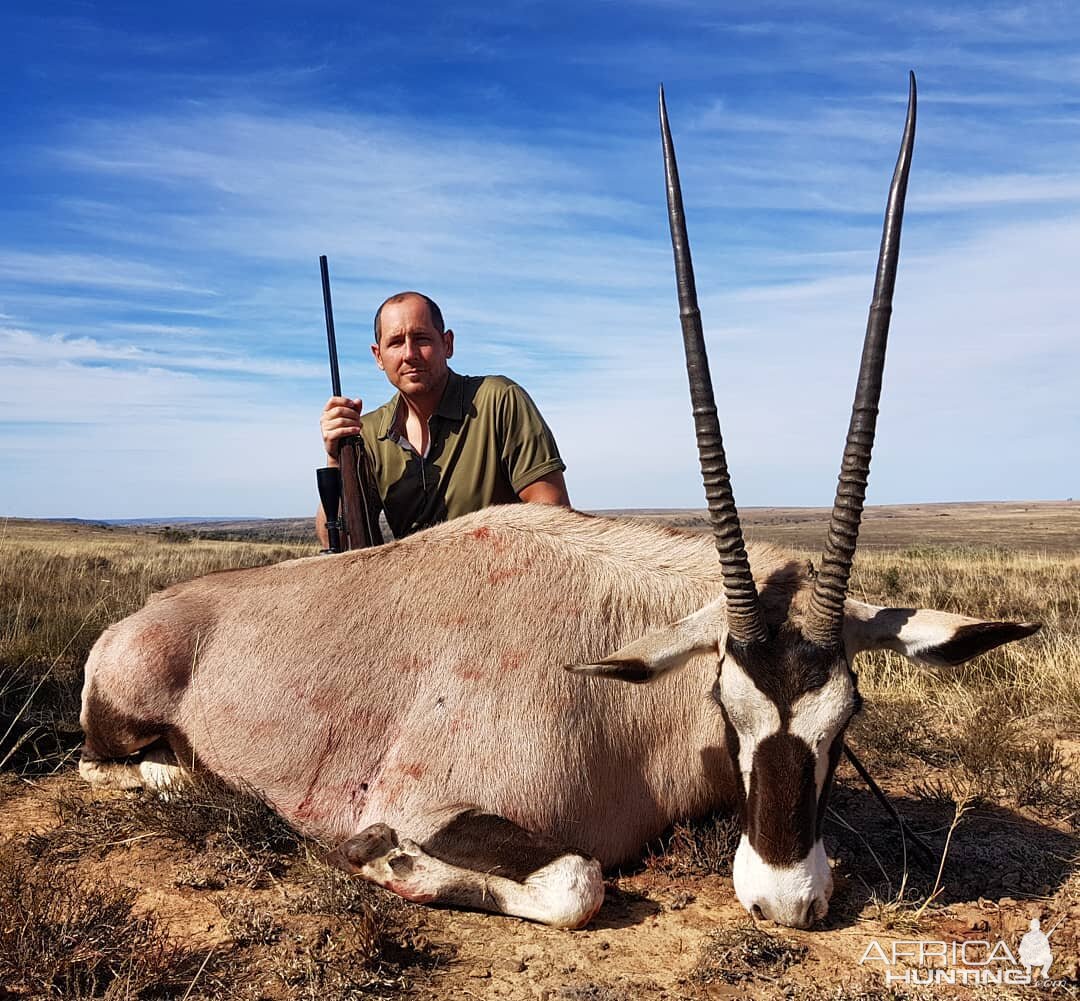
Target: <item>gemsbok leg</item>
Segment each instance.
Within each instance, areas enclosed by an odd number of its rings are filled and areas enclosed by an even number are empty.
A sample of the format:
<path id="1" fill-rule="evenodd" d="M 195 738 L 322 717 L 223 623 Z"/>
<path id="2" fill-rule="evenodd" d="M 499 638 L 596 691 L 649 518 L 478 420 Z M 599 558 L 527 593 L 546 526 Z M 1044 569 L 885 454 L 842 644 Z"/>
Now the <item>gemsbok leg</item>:
<path id="1" fill-rule="evenodd" d="M 190 777 L 190 771 L 181 765 L 177 756 L 164 738 L 163 727 L 144 723 L 133 716 L 127 716 L 113 707 L 90 687 L 84 695 L 81 723 L 85 739 L 79 765 L 80 776 L 92 785 L 105 788 L 124 789 L 150 788 L 162 791 L 175 788 Z"/>
<path id="2" fill-rule="evenodd" d="M 331 864 L 371 881 L 411 901 L 463 907 L 516 916 L 557 927 L 578 928 L 588 923 L 601 907 L 604 891 L 600 864 L 595 859 L 522 828 L 507 819 L 475 810 L 464 810 L 420 845 L 384 824 L 374 824 L 336 848 L 327 858 Z"/>

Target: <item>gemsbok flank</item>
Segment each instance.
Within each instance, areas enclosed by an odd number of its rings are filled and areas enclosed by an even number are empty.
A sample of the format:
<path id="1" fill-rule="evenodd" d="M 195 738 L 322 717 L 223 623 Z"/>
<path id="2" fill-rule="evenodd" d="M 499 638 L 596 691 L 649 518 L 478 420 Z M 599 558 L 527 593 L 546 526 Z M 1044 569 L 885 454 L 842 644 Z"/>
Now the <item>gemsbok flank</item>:
<path id="1" fill-rule="evenodd" d="M 673 822 L 723 809 L 739 812 L 743 831 L 734 862 L 735 893 L 748 911 L 804 928 L 826 915 L 833 880 L 821 837 L 826 803 L 846 727 L 861 703 L 851 663 L 860 651 L 887 648 L 929 665 L 951 666 L 1035 631 L 1039 625 L 980 621 L 944 612 L 871 606 L 845 597 L 868 476 L 915 120 L 913 76 L 904 137 L 889 197 L 874 296 L 837 496 L 820 570 L 774 547 L 744 544 L 730 486 L 705 355 L 673 147 L 661 90 L 660 109 L 670 219 L 695 422 L 715 540 L 654 526 L 527 504 L 488 509 L 381 547 L 213 575 L 169 588 L 101 636 L 88 659 L 83 697 L 81 774 L 91 782 L 123 787 L 168 785 L 196 767 L 259 794 L 298 829 L 337 844 L 330 861 L 411 900 L 483 909 L 566 927 L 582 927 L 596 914 L 603 900 L 602 868 L 630 862 Z"/>

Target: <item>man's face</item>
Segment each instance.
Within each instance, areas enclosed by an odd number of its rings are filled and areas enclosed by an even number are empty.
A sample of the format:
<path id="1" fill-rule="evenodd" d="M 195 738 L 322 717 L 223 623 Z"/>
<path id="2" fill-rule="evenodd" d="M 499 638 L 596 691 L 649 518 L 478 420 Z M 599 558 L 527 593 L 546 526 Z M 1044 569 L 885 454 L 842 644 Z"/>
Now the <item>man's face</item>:
<path id="1" fill-rule="evenodd" d="M 381 337 L 378 344 L 372 346 L 373 354 L 378 365 L 386 374 L 392 385 L 407 396 L 421 396 L 441 390 L 447 377 L 447 360 L 453 355 L 453 333 L 450 329 L 441 334 L 433 327 L 426 301 L 416 297 L 410 297 L 402 301 L 385 305 L 380 316 Z"/>

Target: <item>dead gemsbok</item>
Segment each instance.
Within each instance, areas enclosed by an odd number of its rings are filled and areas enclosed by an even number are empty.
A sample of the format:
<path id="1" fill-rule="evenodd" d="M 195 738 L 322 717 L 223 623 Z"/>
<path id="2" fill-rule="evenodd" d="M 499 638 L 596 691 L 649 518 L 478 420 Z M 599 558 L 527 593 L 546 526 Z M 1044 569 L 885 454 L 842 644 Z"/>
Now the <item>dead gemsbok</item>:
<path id="1" fill-rule="evenodd" d="M 887 648 L 932 665 L 953 665 L 1037 630 L 1037 625 L 979 621 L 934 611 L 874 607 L 845 598 L 868 474 L 915 119 L 915 81 L 887 212 L 877 279 L 840 483 L 821 570 L 772 547 L 744 545 L 730 486 L 704 351 L 673 149 L 661 94 L 661 116 L 670 217 L 697 435 L 719 562 L 710 539 L 532 504 L 489 509 L 382 547 L 206 577 L 170 588 L 101 636 L 87 663 L 82 719 L 86 740 L 80 770 L 88 781 L 122 786 L 165 784 L 193 765 L 257 792 L 298 828 L 337 843 L 332 862 L 412 900 L 479 908 L 568 927 L 586 924 L 603 902 L 602 868 L 628 862 L 675 821 L 720 809 L 739 811 L 743 831 L 733 867 L 737 897 L 750 911 L 802 928 L 826 914 L 832 880 L 821 837 L 825 806 L 846 727 L 861 703 L 851 663 L 860 651 Z"/>

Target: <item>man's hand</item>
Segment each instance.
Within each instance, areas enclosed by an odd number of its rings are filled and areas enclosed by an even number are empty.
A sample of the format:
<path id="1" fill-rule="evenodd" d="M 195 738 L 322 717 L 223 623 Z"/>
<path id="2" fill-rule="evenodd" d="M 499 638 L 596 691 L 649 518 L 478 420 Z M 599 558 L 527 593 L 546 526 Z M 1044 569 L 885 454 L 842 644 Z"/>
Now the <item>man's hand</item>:
<path id="1" fill-rule="evenodd" d="M 335 396 L 328 401 L 321 416 L 320 426 L 325 448 L 330 465 L 337 465 L 341 439 L 358 436 L 361 431 L 362 400 Z"/>

